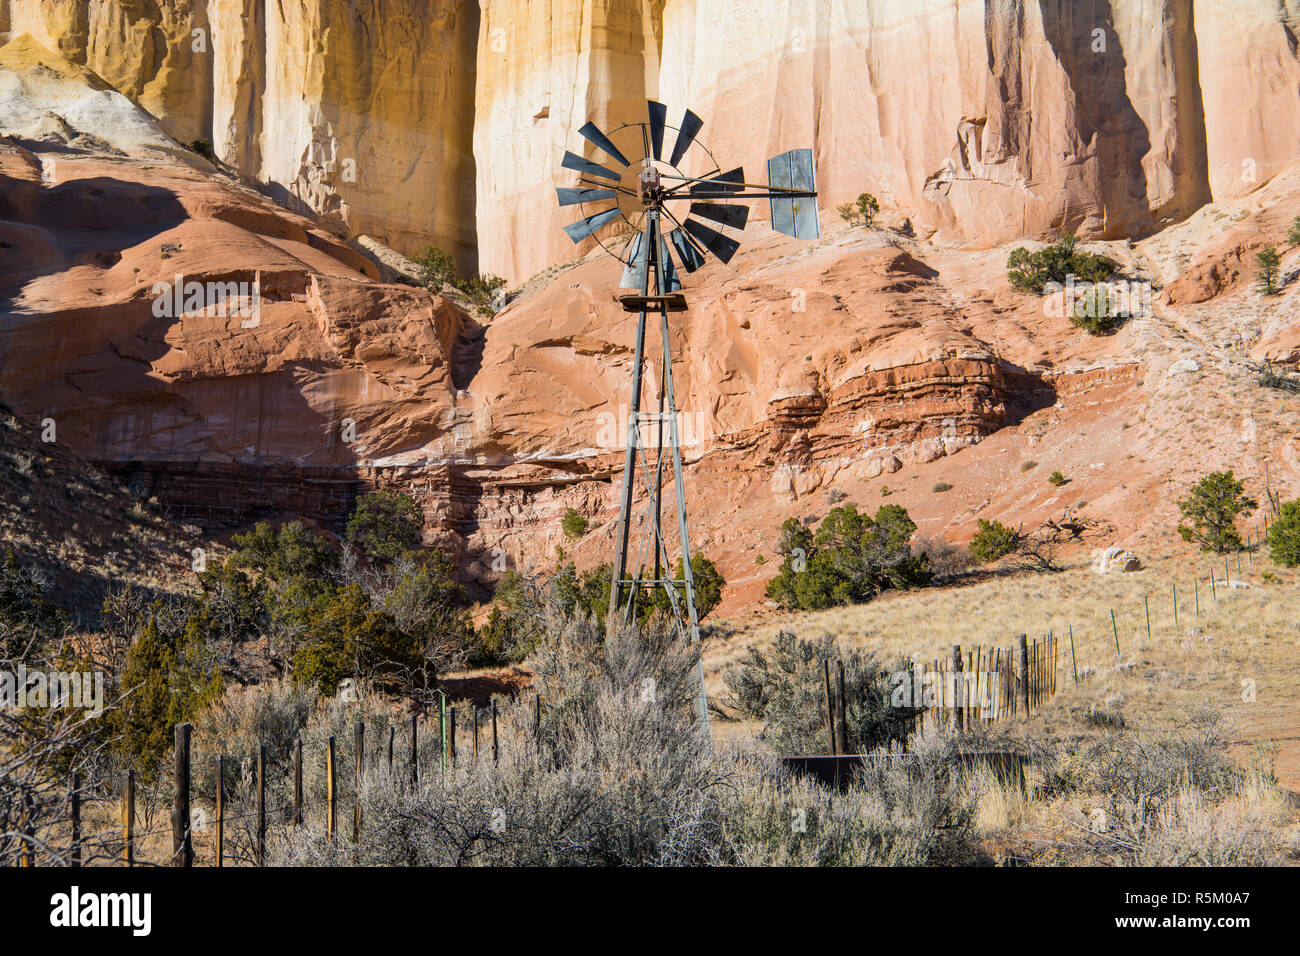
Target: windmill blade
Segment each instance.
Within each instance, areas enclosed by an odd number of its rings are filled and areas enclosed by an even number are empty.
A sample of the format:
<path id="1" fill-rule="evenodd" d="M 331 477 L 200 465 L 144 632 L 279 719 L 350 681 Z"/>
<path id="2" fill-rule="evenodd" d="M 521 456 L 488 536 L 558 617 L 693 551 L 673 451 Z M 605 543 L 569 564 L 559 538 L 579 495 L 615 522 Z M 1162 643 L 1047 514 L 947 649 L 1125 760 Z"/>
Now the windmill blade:
<path id="1" fill-rule="evenodd" d="M 690 207 L 690 213 L 738 229 L 744 229 L 749 213 L 749 208 L 743 205 L 735 204 L 708 203 L 693 203 Z"/>
<path id="2" fill-rule="evenodd" d="M 683 228 L 708 249 L 723 263 L 728 263 L 739 248 L 739 243 L 732 239 L 692 219 L 687 218 L 683 223 Z"/>
<path id="3" fill-rule="evenodd" d="M 704 258 L 690 239 L 683 234 L 683 229 L 679 228 L 672 231 L 669 237 L 685 269 L 689 273 L 696 271 L 704 264 Z"/>
<path id="4" fill-rule="evenodd" d="M 669 162 L 672 166 L 677 167 L 682 157 L 690 146 L 702 128 L 702 120 L 687 108 L 677 136 Z"/>
<path id="5" fill-rule="evenodd" d="M 629 162 L 625 157 L 594 122 L 589 122 L 579 129 L 579 134 L 618 162 L 625 168 L 629 166 Z"/>
<path id="6" fill-rule="evenodd" d="M 744 174 L 742 166 L 725 173 L 722 173 L 703 182 L 690 186 L 690 194 L 716 192 L 743 192 Z"/>
<path id="7" fill-rule="evenodd" d="M 617 198 L 617 194 L 614 190 L 583 188 L 556 188 L 559 206 L 565 206 Z"/>
<path id="8" fill-rule="evenodd" d="M 637 231 L 625 248 L 627 261 L 620 282 L 619 288 L 641 290 L 645 288 L 645 265 L 643 259 L 644 233 Z"/>
<path id="9" fill-rule="evenodd" d="M 772 197 L 770 201 L 771 224 L 774 230 L 793 237 L 803 239 L 820 239 L 820 229 L 815 197 L 802 197 L 780 198 Z M 816 175 L 812 149 L 795 149 L 769 159 L 768 164 L 769 183 L 775 187 L 816 192 Z"/>
<path id="10" fill-rule="evenodd" d="M 680 291 L 681 287 L 672 259 L 668 252 L 667 246 L 661 234 L 658 241 L 663 268 L 664 282 L 665 287 L 659 290 L 659 295 Z"/>
<path id="11" fill-rule="evenodd" d="M 661 156 L 666 122 L 667 109 L 665 105 L 648 99 L 649 126 L 653 159 L 659 160 Z"/>
<path id="12" fill-rule="evenodd" d="M 619 209 L 616 207 L 590 216 L 564 227 L 564 231 L 568 234 L 572 241 L 577 243 L 590 236 L 595 230 L 619 217 L 621 213 Z"/>
<path id="13" fill-rule="evenodd" d="M 603 166 L 585 159 L 569 151 L 566 150 L 561 167 L 578 171 L 584 174 L 591 175 L 618 182 L 622 179 L 620 174 Z"/>
<path id="14" fill-rule="evenodd" d="M 646 278 L 646 265 L 643 259 L 645 248 L 645 233 L 637 232 L 626 247 L 627 262 L 621 278 L 619 288 L 624 288 L 640 290 L 647 288 Z M 661 235 L 659 239 L 659 254 L 663 267 L 665 289 L 658 290 L 658 294 L 679 291 L 681 287 L 671 258 L 668 254 L 667 247 Z"/>

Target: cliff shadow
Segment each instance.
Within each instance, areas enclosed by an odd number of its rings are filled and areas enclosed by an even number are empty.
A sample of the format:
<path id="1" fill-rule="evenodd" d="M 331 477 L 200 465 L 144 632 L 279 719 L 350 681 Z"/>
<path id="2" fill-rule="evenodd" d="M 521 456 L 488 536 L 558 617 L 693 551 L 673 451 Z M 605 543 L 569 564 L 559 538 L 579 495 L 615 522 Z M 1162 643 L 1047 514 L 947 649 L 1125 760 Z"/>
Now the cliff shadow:
<path id="1" fill-rule="evenodd" d="M 1110 235 L 1117 228 L 1128 232 L 1135 226 L 1150 228 L 1150 217 L 1143 215 L 1143 224 L 1111 223 L 1117 211 L 1148 208 L 1148 180 L 1141 160 L 1152 149 L 1146 126 L 1129 97 L 1126 76 L 1127 61 L 1115 27 L 1112 0 L 1042 0 L 1040 7 L 1045 36 L 1067 77 L 1074 95 L 1075 129 L 1083 149 L 1091 150 L 1097 158 L 1106 218 L 1103 234 Z M 1075 213 L 1075 222 L 1062 222 L 1062 228 L 1075 228 L 1083 218 Z M 1102 40 L 1107 44 L 1104 52 L 1095 52 L 1094 45 Z"/>
<path id="2" fill-rule="evenodd" d="M 109 269 L 120 260 L 122 252 L 183 223 L 189 216 L 173 190 L 103 176 L 70 181 L 49 187 L 0 175 L 0 315 L 11 309 L 14 299 L 31 280 L 82 265 Z"/>

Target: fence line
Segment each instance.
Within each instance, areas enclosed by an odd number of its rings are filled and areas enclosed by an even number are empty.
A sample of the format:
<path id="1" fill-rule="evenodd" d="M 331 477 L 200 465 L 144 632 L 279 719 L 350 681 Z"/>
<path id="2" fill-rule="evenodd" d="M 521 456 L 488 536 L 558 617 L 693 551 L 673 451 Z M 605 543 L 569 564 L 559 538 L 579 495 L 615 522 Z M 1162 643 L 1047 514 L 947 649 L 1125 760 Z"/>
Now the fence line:
<path id="1" fill-rule="evenodd" d="M 1014 647 L 953 645 L 952 655 L 924 661 L 915 656 L 905 686 L 905 707 L 914 710 L 911 732 L 942 726 L 958 729 L 1029 717 L 1048 704 L 1058 692 L 1064 652 L 1054 631 L 1031 641 L 1022 633 Z M 212 863 L 221 867 L 227 858 L 227 824 L 256 818 L 251 858 L 258 866 L 265 863 L 268 814 L 283 828 L 304 825 L 307 807 L 302 781 L 304 751 L 326 762 L 325 830 L 330 840 L 337 839 L 339 735 L 315 738 L 299 735 L 288 748 L 277 748 L 276 757 L 293 758 L 289 776 L 292 798 L 269 812 L 266 800 L 267 745 L 242 754 L 219 753 L 213 798 L 216 828 Z M 124 867 L 161 865 L 137 858 L 139 840 L 171 832 L 174 848 L 167 866 L 191 866 L 195 862 L 193 814 L 191 808 L 191 724 L 178 724 L 174 729 L 172 808 L 169 824 L 140 830 L 136 826 L 137 780 L 133 768 L 122 773 L 120 834 L 84 834 L 82 787 L 78 774 L 72 774 L 68 805 L 71 838 L 66 861 L 74 868 L 97 857 L 91 849 L 100 847 L 98 858 L 117 859 Z M 824 666 L 828 754 L 845 754 L 849 750 L 843 661 L 838 661 L 834 682 L 829 659 Z M 1116 661 L 1122 657 L 1120 617 L 1109 608 L 1108 631 L 1084 639 L 1068 624 L 1069 674 L 1076 684 L 1089 677 L 1090 668 L 1079 669 L 1079 651 L 1113 643 Z M 228 760 L 256 760 L 253 807 L 231 814 L 225 784 Z M 456 768 L 459 756 L 457 710 L 440 699 L 434 761 L 441 770 Z M 359 843 L 364 832 L 359 796 L 361 778 L 366 766 L 366 726 L 358 719 L 353 730 L 353 843 Z M 470 705 L 471 762 L 478 763 L 480 725 L 490 726 L 490 748 L 494 766 L 501 759 L 496 700 L 486 707 Z M 23 844 L 18 865 L 35 866 L 38 848 L 60 859 L 35 833 L 32 814 L 19 824 Z M 400 754 L 395 751 L 397 724 L 383 724 L 378 745 L 369 750 L 371 768 L 382 757 L 391 772 Z M 421 775 L 419 715 L 410 715 L 406 779 L 415 787 Z M 1218 601 L 1220 591 L 1232 590 L 1229 560 L 1226 554 L 1223 578 L 1209 570 L 1210 600 Z M 1149 641 L 1153 637 L 1150 593 L 1136 613 Z M 1183 613 L 1202 614 L 1198 577 L 1194 577 L 1191 602 L 1184 595 Z M 534 693 L 533 738 L 542 732 L 542 698 Z M 1179 596 L 1176 582 L 1171 584 L 1173 626 L 1179 628 Z"/>

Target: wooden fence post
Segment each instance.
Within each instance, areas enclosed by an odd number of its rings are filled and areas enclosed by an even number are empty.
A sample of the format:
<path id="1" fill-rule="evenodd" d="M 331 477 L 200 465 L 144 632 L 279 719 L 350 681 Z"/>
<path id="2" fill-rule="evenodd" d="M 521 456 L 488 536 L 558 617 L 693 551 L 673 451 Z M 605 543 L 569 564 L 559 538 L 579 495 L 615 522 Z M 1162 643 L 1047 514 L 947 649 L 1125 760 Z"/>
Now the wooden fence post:
<path id="1" fill-rule="evenodd" d="M 1151 624 L 1150 620 L 1149 597 L 1144 594 L 1144 603 L 1146 618 L 1146 624 L 1148 639 L 1149 642 L 1151 639 Z"/>
<path id="2" fill-rule="evenodd" d="M 1037 673 L 1038 661 L 1038 640 L 1034 639 L 1030 644 L 1029 687 L 1030 711 L 1037 710 L 1038 700 L 1038 677 Z"/>
<path id="3" fill-rule="evenodd" d="M 122 807 L 123 825 L 123 862 L 125 866 L 130 867 L 134 865 L 134 831 L 135 809 L 135 779 L 134 770 L 127 770 L 124 786 Z"/>
<path id="4" fill-rule="evenodd" d="M 20 788 L 22 848 L 20 852 L 19 863 L 20 867 L 35 867 L 35 844 L 34 803 L 29 784 L 23 783 Z"/>
<path id="5" fill-rule="evenodd" d="M 303 743 L 301 737 L 295 739 L 293 765 L 293 822 L 295 826 L 300 825 L 304 822 L 302 763 Z"/>
<path id="6" fill-rule="evenodd" d="M 836 745 L 834 721 L 834 707 L 830 677 L 829 657 L 824 662 L 824 682 L 829 754 L 836 755 Z"/>
<path id="7" fill-rule="evenodd" d="M 224 838 L 225 804 L 224 772 L 225 762 L 225 756 L 217 756 L 216 762 L 215 808 L 216 822 L 215 851 L 215 866 L 219 868 L 224 867 Z"/>
<path id="8" fill-rule="evenodd" d="M 1027 634 L 1022 633 L 1018 636 L 1019 646 L 1019 701 L 1022 719 L 1027 719 L 1029 715 L 1029 654 Z"/>
<path id="9" fill-rule="evenodd" d="M 259 745 L 256 770 L 257 806 L 256 858 L 258 867 L 265 865 L 266 815 L 266 796 L 265 779 L 266 745 Z"/>
<path id="10" fill-rule="evenodd" d="M 413 788 L 418 784 L 418 714 L 412 713 L 410 720 L 410 742 L 409 771 L 410 783 Z"/>
<path id="11" fill-rule="evenodd" d="M 1178 627 L 1178 607 L 1176 583 L 1175 581 L 1171 586 L 1172 587 L 1173 605 L 1173 613 L 1175 629 L 1176 631 Z"/>
<path id="12" fill-rule="evenodd" d="M 438 698 L 439 702 L 439 735 L 438 739 L 440 772 L 445 774 L 448 764 L 447 710 L 447 699 L 445 693 L 440 693 Z"/>
<path id="13" fill-rule="evenodd" d="M 492 736 L 492 748 L 494 765 L 499 763 L 498 713 L 497 701 L 494 698 L 491 702 Z"/>
<path id="14" fill-rule="evenodd" d="M 1040 708 L 1050 700 L 1052 691 L 1051 676 L 1052 654 L 1050 633 L 1041 640 L 1039 653 L 1040 657 L 1039 698 Z"/>
<path id="15" fill-rule="evenodd" d="M 71 787 L 69 796 L 71 824 L 70 866 L 79 868 L 82 862 L 81 843 L 80 773 L 73 771 L 71 781 Z"/>
<path id="16" fill-rule="evenodd" d="M 963 679 L 963 663 L 960 645 L 953 645 L 952 658 L 953 673 L 952 675 L 953 697 L 952 727 L 959 732 L 963 729 L 963 712 L 965 693 L 965 688 Z"/>
<path id="17" fill-rule="evenodd" d="M 354 780 L 354 802 L 353 843 L 359 842 L 362 824 L 361 794 L 364 748 L 364 722 L 359 719 L 355 722 L 354 737 L 355 741 Z"/>
<path id="18" fill-rule="evenodd" d="M 847 739 L 847 724 L 844 663 L 839 659 L 838 664 L 838 695 L 839 717 L 839 737 L 838 744 L 840 752 L 845 754 L 849 753 Z"/>
<path id="19" fill-rule="evenodd" d="M 448 731 L 448 748 L 452 767 L 454 768 L 456 764 L 457 752 L 457 709 L 454 705 L 447 709 L 448 719 L 447 727 Z"/>
<path id="20" fill-rule="evenodd" d="M 1212 589 L 1212 599 L 1217 600 L 1217 588 L 1213 569 L 1210 570 L 1210 581 Z"/>
<path id="21" fill-rule="evenodd" d="M 1071 651 L 1074 682 L 1077 686 L 1078 680 L 1078 676 L 1077 659 L 1074 645 L 1072 623 L 1069 627 L 1069 636 Z"/>
<path id="22" fill-rule="evenodd" d="M 336 747 L 336 737 L 332 735 L 328 738 L 326 777 L 327 795 L 326 829 L 328 841 L 335 837 L 336 819 L 336 774 L 335 769 Z"/>
<path id="23" fill-rule="evenodd" d="M 172 815 L 173 847 L 173 866 L 190 867 L 193 863 L 193 850 L 191 830 L 190 799 L 190 748 L 192 725 L 188 723 L 174 725 L 174 763 L 173 767 L 174 799 Z"/>
<path id="24" fill-rule="evenodd" d="M 1061 660 L 1061 639 L 1052 633 L 1052 690 L 1053 696 L 1057 694 L 1057 676 L 1058 664 Z"/>
<path id="25" fill-rule="evenodd" d="M 387 762 L 390 775 L 393 767 L 395 728 L 390 722 L 389 727 L 389 735 L 387 751 Z"/>

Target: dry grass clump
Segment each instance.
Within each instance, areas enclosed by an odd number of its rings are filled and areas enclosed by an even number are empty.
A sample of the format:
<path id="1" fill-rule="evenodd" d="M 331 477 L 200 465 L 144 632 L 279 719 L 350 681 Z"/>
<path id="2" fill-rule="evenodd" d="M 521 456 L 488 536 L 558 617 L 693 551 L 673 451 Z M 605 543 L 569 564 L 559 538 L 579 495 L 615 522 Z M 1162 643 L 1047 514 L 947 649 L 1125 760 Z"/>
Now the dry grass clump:
<path id="1" fill-rule="evenodd" d="M 278 863 L 322 865 L 687 865 L 752 864 L 817 865 L 934 863 L 968 857 L 969 808 L 953 777 L 952 739 L 935 736 L 920 743 L 915 753 L 868 768 L 846 793 L 831 792 L 812 782 L 790 778 L 770 756 L 751 751 L 715 750 L 692 716 L 696 657 L 669 629 L 654 624 L 642 631 L 611 621 L 604 643 L 590 620 L 562 619 L 549 610 L 546 635 L 536 657 L 536 676 L 545 706 L 540 732 L 534 733 L 530 707 L 511 706 L 500 709 L 500 763 L 483 750 L 476 762 L 463 750 L 455 767 L 428 770 L 413 787 L 401 767 L 391 772 L 383 761 L 365 771 L 360 794 L 366 837 L 356 846 L 346 839 L 326 840 L 319 820 L 278 834 L 272 850 Z"/>
<path id="2" fill-rule="evenodd" d="M 1244 769 L 1227 757 L 1232 737 L 1215 709 L 1204 707 L 1183 713 L 1178 730 L 1157 734 L 1128 731 L 1106 734 L 1089 745 L 1059 739 L 1037 742 L 1029 788 L 1003 781 L 976 767 L 961 782 L 975 803 L 973 825 L 980 838 L 1012 850 L 1021 862 L 1049 865 L 1238 866 L 1273 865 L 1295 859 L 1300 848 L 1295 829 L 1295 812 L 1272 772 L 1272 749 L 1259 747 Z"/>

